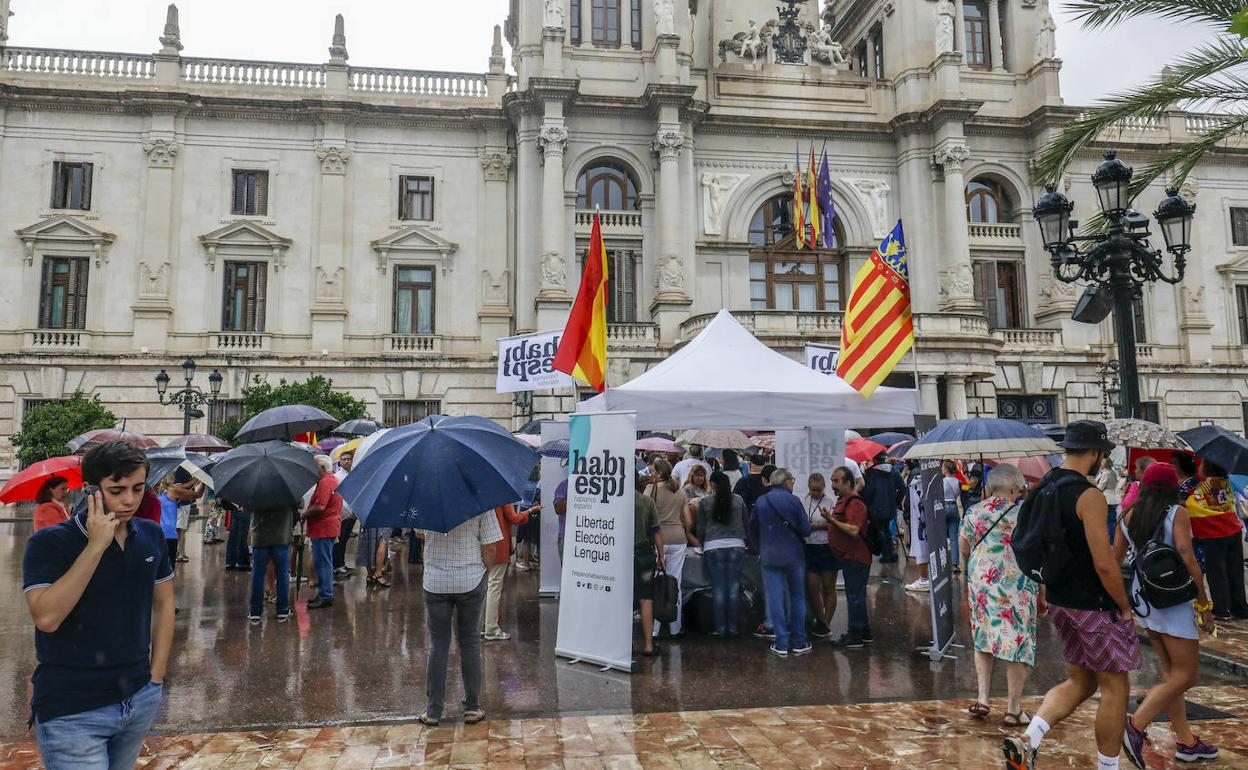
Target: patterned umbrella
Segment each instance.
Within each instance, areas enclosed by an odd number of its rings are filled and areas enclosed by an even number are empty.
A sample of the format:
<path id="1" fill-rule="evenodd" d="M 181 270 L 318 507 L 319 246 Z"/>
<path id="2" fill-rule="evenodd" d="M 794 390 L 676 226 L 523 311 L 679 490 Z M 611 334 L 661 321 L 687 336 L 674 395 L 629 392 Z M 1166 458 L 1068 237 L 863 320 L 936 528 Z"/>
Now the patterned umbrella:
<path id="1" fill-rule="evenodd" d="M 748 447 L 755 443 L 741 431 L 729 429 L 703 429 L 687 431 L 680 436 L 678 441 L 687 444 L 696 444 L 718 448 L 731 448 L 735 449 Z"/>
<path id="2" fill-rule="evenodd" d="M 685 450 L 682 446 L 673 441 L 665 439 L 656 436 L 654 437 L 641 438 L 636 441 L 635 448 L 639 450 L 683 454 Z"/>
<path id="3" fill-rule="evenodd" d="M 988 459 L 1039 456 L 1060 453 L 1060 448 L 1052 440 L 1036 429 L 1021 422 L 1007 419 L 977 417 L 968 419 L 943 421 L 915 442 L 905 454 L 906 459 L 984 458 Z"/>
<path id="4" fill-rule="evenodd" d="M 1176 434 L 1155 423 L 1133 418 L 1121 418 L 1108 421 L 1106 424 L 1109 440 L 1123 446 L 1141 449 L 1162 449 L 1189 450 L 1188 444 Z"/>
<path id="5" fill-rule="evenodd" d="M 192 434 L 185 436 L 180 436 L 168 442 L 165 446 L 171 448 L 180 447 L 189 452 L 195 452 L 212 453 L 228 451 L 232 446 L 218 437 L 205 434 Z"/>
<path id="6" fill-rule="evenodd" d="M 158 442 L 141 433 L 128 431 L 123 429 L 97 429 L 79 435 L 67 442 L 65 446 L 73 453 L 83 453 L 100 444 L 116 441 L 123 441 L 142 449 L 147 449 L 159 446 Z"/>

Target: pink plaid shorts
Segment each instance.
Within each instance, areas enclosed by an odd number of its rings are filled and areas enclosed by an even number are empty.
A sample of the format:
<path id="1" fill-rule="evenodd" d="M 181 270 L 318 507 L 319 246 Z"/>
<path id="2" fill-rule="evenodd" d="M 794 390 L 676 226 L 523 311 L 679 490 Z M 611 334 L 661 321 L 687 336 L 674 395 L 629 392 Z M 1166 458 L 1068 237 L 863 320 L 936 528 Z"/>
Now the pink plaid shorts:
<path id="1" fill-rule="evenodd" d="M 1094 672 L 1125 672 L 1137 669 L 1142 665 L 1136 626 L 1131 616 L 1114 620 L 1114 612 L 1082 610 L 1053 606 L 1050 613 L 1062 644 L 1065 661 Z"/>

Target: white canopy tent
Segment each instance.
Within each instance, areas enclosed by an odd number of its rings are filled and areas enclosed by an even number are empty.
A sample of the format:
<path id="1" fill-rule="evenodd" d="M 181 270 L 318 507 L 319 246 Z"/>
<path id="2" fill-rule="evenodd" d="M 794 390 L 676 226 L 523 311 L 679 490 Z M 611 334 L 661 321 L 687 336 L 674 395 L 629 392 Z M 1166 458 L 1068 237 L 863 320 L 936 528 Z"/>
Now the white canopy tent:
<path id="1" fill-rule="evenodd" d="M 737 322 L 727 310 L 721 310 L 708 326 L 692 341 L 655 367 L 622 386 L 612 388 L 578 405 L 578 412 L 636 410 L 638 429 L 677 428 L 732 428 L 761 430 L 846 427 L 881 428 L 911 425 L 918 405 L 915 390 L 881 387 L 867 400 L 840 377 L 819 373 L 767 347 Z"/>

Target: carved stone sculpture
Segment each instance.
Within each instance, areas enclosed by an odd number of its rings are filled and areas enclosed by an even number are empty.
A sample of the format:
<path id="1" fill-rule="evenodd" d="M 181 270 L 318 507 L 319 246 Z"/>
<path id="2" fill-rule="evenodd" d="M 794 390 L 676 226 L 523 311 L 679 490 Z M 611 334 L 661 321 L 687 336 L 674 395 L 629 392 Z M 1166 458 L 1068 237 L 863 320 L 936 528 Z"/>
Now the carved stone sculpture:
<path id="1" fill-rule="evenodd" d="M 542 290 L 549 292 L 565 292 L 567 280 L 565 260 L 559 252 L 551 251 L 543 254 L 541 258 Z"/>
<path id="2" fill-rule="evenodd" d="M 343 266 L 339 266 L 331 272 L 319 266 L 316 269 L 317 275 L 316 300 L 323 301 L 341 302 L 343 298 L 343 280 L 345 273 Z"/>
<path id="3" fill-rule="evenodd" d="M 874 179 L 855 179 L 850 181 L 853 187 L 859 194 L 867 208 L 871 220 L 872 234 L 874 238 L 884 238 L 890 230 L 888 219 L 888 197 L 891 187 L 887 181 Z"/>
<path id="4" fill-rule="evenodd" d="M 178 145 L 174 140 L 160 138 L 145 140 L 141 145 L 147 157 L 149 166 L 156 168 L 170 168 L 174 166 L 179 149 Z"/>
<path id="5" fill-rule="evenodd" d="M 974 292 L 972 268 L 970 263 L 966 261 L 961 261 L 945 269 L 942 275 L 943 280 L 940 291 L 947 299 L 973 297 Z"/>
<path id="6" fill-rule="evenodd" d="M 335 18 L 334 32 L 331 41 L 331 46 L 329 50 L 331 61 L 335 63 L 344 63 L 348 61 L 349 55 L 346 47 L 345 26 L 345 21 L 342 14 L 337 14 Z"/>
<path id="7" fill-rule="evenodd" d="M 345 175 L 348 161 L 351 155 L 351 150 L 345 147 L 335 146 L 321 146 L 316 149 L 316 154 L 321 163 L 322 173 L 330 175 Z"/>
<path id="8" fill-rule="evenodd" d="M 654 0 L 654 10 L 656 29 L 657 35 L 675 35 L 675 30 L 674 14 L 675 14 L 674 0 Z"/>
<path id="9" fill-rule="evenodd" d="M 497 279 L 489 270 L 483 270 L 481 276 L 481 301 L 484 306 L 495 307 L 507 307 L 509 303 L 509 291 L 510 279 L 509 272 L 504 270 Z"/>
<path id="10" fill-rule="evenodd" d="M 940 0 L 937 9 L 937 14 L 935 30 L 936 51 L 938 55 L 954 52 L 955 48 L 954 24 L 956 15 L 956 10 L 951 0 Z"/>
<path id="11" fill-rule="evenodd" d="M 703 211 L 704 215 L 703 230 L 706 235 L 721 235 L 723 230 L 724 209 L 735 188 L 748 176 L 744 174 L 718 173 L 703 173 L 702 178 L 702 184 L 704 192 Z"/>
<path id="12" fill-rule="evenodd" d="M 545 0 L 544 5 L 543 27 L 548 28 L 563 29 L 565 25 L 564 4 L 564 0 Z"/>
<path id="13" fill-rule="evenodd" d="M 1056 24 L 1046 4 L 1043 14 L 1039 30 L 1036 35 L 1035 44 L 1035 59 L 1037 63 L 1056 58 L 1055 36 Z"/>
<path id="14" fill-rule="evenodd" d="M 832 66 L 846 65 L 848 63 L 842 45 L 833 38 L 831 25 L 826 25 L 821 29 L 815 28 L 809 39 L 809 46 L 812 60 Z"/>
<path id="15" fill-rule="evenodd" d="M 958 143 L 948 143 L 940 147 L 936 153 L 936 162 L 948 170 L 956 171 L 960 171 L 963 165 L 970 157 L 970 151 L 964 144 Z"/>
<path id="16" fill-rule="evenodd" d="M 513 161 L 512 155 L 505 153 L 485 153 L 480 156 L 480 160 L 486 181 L 507 181 Z"/>
<path id="17" fill-rule="evenodd" d="M 1205 295 L 1205 285 L 1194 286 L 1183 285 L 1180 290 L 1183 318 L 1190 321 L 1205 320 L 1206 316 Z"/>
<path id="18" fill-rule="evenodd" d="M 546 158 L 561 158 L 565 151 L 568 139 L 568 132 L 565 126 L 558 124 L 543 124 L 539 131 L 537 142 L 542 154 L 543 164 Z"/>
<path id="19" fill-rule="evenodd" d="M 687 140 L 686 136 L 680 130 L 660 130 L 652 144 L 652 151 L 659 155 L 661 161 L 677 159 Z"/>
<path id="20" fill-rule="evenodd" d="M 756 62 L 761 57 L 765 59 L 770 45 L 770 40 L 773 28 L 773 22 L 768 21 L 761 30 L 757 26 L 755 20 L 750 19 L 747 30 L 736 34 L 730 39 L 720 41 L 719 50 L 721 61 L 725 61 L 728 52 L 735 53 L 741 60 L 748 59 L 752 62 Z"/>
<path id="21" fill-rule="evenodd" d="M 656 273 L 655 281 L 659 294 L 683 294 L 685 282 L 683 261 L 678 255 L 670 254 L 660 259 Z"/>
<path id="22" fill-rule="evenodd" d="M 140 296 L 146 298 L 163 298 L 167 296 L 168 286 L 167 276 L 169 264 L 164 262 L 157 266 L 154 271 L 147 262 L 140 262 L 141 273 Z"/>
<path id="23" fill-rule="evenodd" d="M 158 39 L 162 46 L 161 54 L 176 54 L 182 50 L 183 46 L 180 41 L 179 11 L 175 4 L 170 3 L 167 8 L 166 21 L 162 36 Z"/>

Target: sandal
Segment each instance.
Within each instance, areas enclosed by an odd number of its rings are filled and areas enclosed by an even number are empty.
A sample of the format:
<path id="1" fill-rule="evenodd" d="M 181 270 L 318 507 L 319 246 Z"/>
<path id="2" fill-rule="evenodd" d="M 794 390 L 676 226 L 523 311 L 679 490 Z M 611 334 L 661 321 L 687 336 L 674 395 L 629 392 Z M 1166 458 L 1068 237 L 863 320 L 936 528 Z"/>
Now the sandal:
<path id="1" fill-rule="evenodd" d="M 968 709 L 969 714 L 974 718 L 979 719 L 985 719 L 990 712 L 990 708 L 988 705 L 977 702 L 971 705 Z"/>
<path id="2" fill-rule="evenodd" d="M 382 576 L 381 578 L 375 578 L 374 583 L 375 587 L 383 589 L 387 589 L 391 587 L 391 582 Z"/>
<path id="3" fill-rule="evenodd" d="M 1001 724 L 1005 727 L 1014 728 L 1025 727 L 1029 725 L 1032 717 L 1024 711 L 1020 710 L 1019 712 L 1006 712 Z"/>
<path id="4" fill-rule="evenodd" d="M 423 712 L 416 718 L 420 723 L 426 726 L 433 727 L 439 726 L 441 720 L 429 716 L 427 712 Z"/>
<path id="5" fill-rule="evenodd" d="M 479 723 L 485 719 L 485 714 L 483 710 L 480 709 L 466 710 L 463 715 L 464 723 L 468 725 L 471 725 Z"/>

